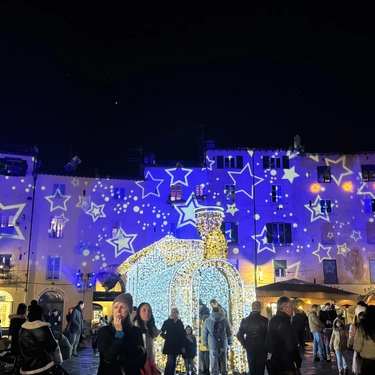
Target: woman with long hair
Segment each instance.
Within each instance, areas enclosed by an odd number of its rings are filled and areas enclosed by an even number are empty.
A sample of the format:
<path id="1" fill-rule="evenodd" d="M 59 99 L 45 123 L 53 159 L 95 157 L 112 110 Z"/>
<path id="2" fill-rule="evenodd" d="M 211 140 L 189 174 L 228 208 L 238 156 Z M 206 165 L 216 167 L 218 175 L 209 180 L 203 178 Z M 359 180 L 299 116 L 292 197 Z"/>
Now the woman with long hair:
<path id="1" fill-rule="evenodd" d="M 360 322 L 358 329 L 355 335 L 353 348 L 361 357 L 361 375 L 371 375 L 375 374 L 375 306 L 371 305 L 366 307 L 366 310 L 363 317 Z"/>
<path id="2" fill-rule="evenodd" d="M 155 320 L 153 315 L 151 305 L 146 302 L 142 302 L 138 307 L 135 314 L 134 319 L 134 325 L 140 329 L 142 334 L 144 344 L 147 355 L 147 360 L 143 371 L 145 375 L 156 375 L 157 373 L 156 365 L 155 360 L 154 343 L 154 339 L 159 335 L 161 331 L 157 328 L 155 324 Z"/>
<path id="3" fill-rule="evenodd" d="M 109 374 L 114 375 L 140 375 L 146 360 L 146 352 L 144 346 L 141 332 L 139 328 L 132 325 L 130 315 L 132 311 L 132 307 L 133 301 L 130 293 L 124 293 L 117 296 L 113 302 L 112 311 L 112 318 L 107 326 L 102 326 L 98 331 L 97 344 L 100 357 L 100 361 L 97 375 L 105 375 Z"/>

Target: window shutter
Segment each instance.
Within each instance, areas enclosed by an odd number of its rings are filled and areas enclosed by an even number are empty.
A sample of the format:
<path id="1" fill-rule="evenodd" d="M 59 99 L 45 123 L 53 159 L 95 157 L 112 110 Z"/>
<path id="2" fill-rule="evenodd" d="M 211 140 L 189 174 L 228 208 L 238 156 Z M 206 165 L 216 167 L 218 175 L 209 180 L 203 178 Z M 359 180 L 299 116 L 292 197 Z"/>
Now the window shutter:
<path id="1" fill-rule="evenodd" d="M 238 225 L 236 223 L 232 223 L 231 228 L 231 234 L 232 242 L 234 243 L 238 243 Z"/>
<path id="2" fill-rule="evenodd" d="M 282 168 L 285 169 L 289 169 L 289 157 L 287 156 L 283 156 L 282 159 Z"/>
<path id="3" fill-rule="evenodd" d="M 272 228 L 272 223 L 268 223 L 266 224 L 267 234 L 267 243 L 273 243 Z"/>
<path id="4" fill-rule="evenodd" d="M 19 167 L 18 176 L 26 176 L 26 172 L 28 168 L 27 161 L 23 160 L 21 160 L 19 164 Z"/>
<path id="5" fill-rule="evenodd" d="M 291 223 L 286 223 L 284 224 L 285 234 L 285 243 L 292 243 L 292 236 L 291 227 Z"/>
<path id="6" fill-rule="evenodd" d="M 243 156 L 237 156 L 236 159 L 236 163 L 237 169 L 242 169 L 243 167 Z"/>
<path id="7" fill-rule="evenodd" d="M 217 156 L 217 168 L 219 169 L 223 169 L 224 167 L 224 157 L 222 156 Z"/>
<path id="8" fill-rule="evenodd" d="M 263 156 L 263 170 L 264 168 L 266 170 L 270 168 L 270 157 L 268 156 Z"/>

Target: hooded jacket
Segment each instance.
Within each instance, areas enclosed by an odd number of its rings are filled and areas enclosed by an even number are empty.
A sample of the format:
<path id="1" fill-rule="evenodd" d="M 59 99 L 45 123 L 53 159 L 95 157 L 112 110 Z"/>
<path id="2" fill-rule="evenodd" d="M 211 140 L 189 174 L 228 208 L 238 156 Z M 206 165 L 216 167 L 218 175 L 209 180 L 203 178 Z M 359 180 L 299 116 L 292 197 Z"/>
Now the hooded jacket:
<path id="1" fill-rule="evenodd" d="M 204 346 L 208 346 L 211 349 L 219 349 L 223 348 L 225 349 L 229 346 L 233 345 L 233 336 L 232 331 L 230 327 L 228 319 L 222 314 L 219 312 L 212 312 L 209 317 L 205 321 L 203 331 L 203 336 L 202 338 Z M 215 322 L 219 322 L 220 321 L 223 323 L 225 332 L 228 340 L 224 340 L 224 346 L 221 345 L 214 336 L 214 326 Z"/>
<path id="2" fill-rule="evenodd" d="M 22 357 L 22 366 L 20 370 L 20 374 L 36 374 L 45 371 L 55 365 L 50 355 L 54 352 L 58 345 L 51 330 L 49 323 L 39 320 L 37 320 L 32 322 L 26 321 L 21 327 L 19 334 L 19 346 Z"/>

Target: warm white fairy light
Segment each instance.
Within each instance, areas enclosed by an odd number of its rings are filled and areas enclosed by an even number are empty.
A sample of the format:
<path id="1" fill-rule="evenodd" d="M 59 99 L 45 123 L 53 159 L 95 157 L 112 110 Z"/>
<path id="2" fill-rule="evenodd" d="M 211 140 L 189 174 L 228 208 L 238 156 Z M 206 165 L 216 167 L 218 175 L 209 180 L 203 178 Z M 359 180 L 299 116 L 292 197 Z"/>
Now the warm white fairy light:
<path id="1" fill-rule="evenodd" d="M 118 269 L 121 274 L 126 274 L 127 283 L 126 288 L 133 296 L 135 306 L 147 301 L 151 304 L 157 327 L 160 328 L 163 322 L 168 318 L 171 308 L 175 306 L 179 309 L 181 318 L 185 325 L 192 325 L 194 334 L 198 334 L 199 314 L 198 302 L 200 298 L 208 305 L 210 298 L 217 298 L 227 311 L 233 332 L 235 338 L 242 318 L 254 299 L 255 291 L 253 286 L 245 287 L 238 272 L 226 259 L 227 244 L 220 230 L 224 215 L 222 208 L 213 207 L 201 208 L 196 211 L 197 228 L 203 240 L 183 240 L 168 236 L 129 257 Z M 236 372 L 242 373 L 246 372 L 246 361 L 245 352 L 236 338 L 233 346 L 229 353 L 229 366 Z M 162 352 L 164 340 L 159 336 L 155 343 L 157 366 L 165 366 L 166 359 Z M 184 368 L 183 362 L 179 361 L 177 370 L 182 372 Z"/>

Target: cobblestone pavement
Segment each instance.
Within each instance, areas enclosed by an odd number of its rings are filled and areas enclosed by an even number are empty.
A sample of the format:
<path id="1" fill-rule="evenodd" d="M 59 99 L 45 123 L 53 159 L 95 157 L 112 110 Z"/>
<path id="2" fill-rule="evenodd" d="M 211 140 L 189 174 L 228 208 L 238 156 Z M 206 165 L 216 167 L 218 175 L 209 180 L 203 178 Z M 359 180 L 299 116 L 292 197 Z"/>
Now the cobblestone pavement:
<path id="1" fill-rule="evenodd" d="M 93 356 L 92 350 L 90 346 L 79 348 L 79 357 L 73 357 L 69 360 L 65 361 L 62 366 L 71 375 L 96 375 L 99 362 L 99 357 Z M 335 356 L 332 356 L 332 361 L 328 362 L 324 360 L 314 363 L 312 349 L 312 342 L 307 342 L 308 345 L 302 353 L 303 360 L 301 370 L 301 375 L 338 375 L 338 370 Z M 348 373 L 352 374 L 351 368 L 352 362 L 352 352 L 347 351 L 345 355 L 348 365 Z M 265 375 L 268 373 L 265 369 Z"/>

